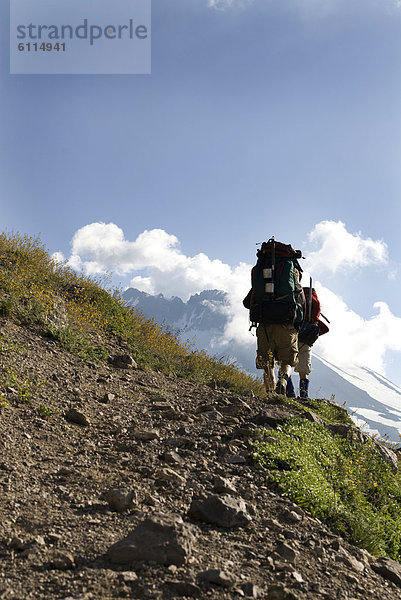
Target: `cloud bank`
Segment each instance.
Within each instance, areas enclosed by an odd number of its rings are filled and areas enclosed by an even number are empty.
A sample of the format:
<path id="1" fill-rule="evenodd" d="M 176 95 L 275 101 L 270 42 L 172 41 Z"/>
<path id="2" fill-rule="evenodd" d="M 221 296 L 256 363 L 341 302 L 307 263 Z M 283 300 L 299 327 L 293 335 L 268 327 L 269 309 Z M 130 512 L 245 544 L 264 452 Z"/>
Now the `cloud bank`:
<path id="1" fill-rule="evenodd" d="M 309 242 L 314 246 L 318 246 L 318 250 L 309 252 L 306 262 L 307 268 L 315 273 L 321 273 L 343 271 L 373 265 L 381 265 L 387 263 L 388 259 L 387 245 L 382 241 L 375 241 L 370 238 L 364 239 L 361 233 L 352 234 L 347 231 L 344 222 L 322 221 L 316 225 L 308 235 Z"/>
<path id="2" fill-rule="evenodd" d="M 316 287 L 323 309 L 323 313 L 328 315 L 330 319 L 330 332 L 317 341 L 314 347 L 319 354 L 329 361 L 340 366 L 349 366 L 353 364 L 368 367 L 386 376 L 385 354 L 389 350 L 401 352 L 401 318 L 392 314 L 387 304 L 382 301 L 375 302 L 373 306 L 375 314 L 367 320 L 363 318 L 347 306 L 345 302 L 332 291 L 317 282 Z"/>
<path id="3" fill-rule="evenodd" d="M 245 8 L 253 4 L 265 11 L 275 12 L 280 9 L 287 14 L 294 13 L 310 20 L 329 18 L 334 14 L 340 14 L 344 13 L 352 15 L 354 10 L 358 14 L 367 14 L 369 11 L 372 15 L 383 14 L 398 15 L 401 8 L 401 0 L 356 0 L 352 3 L 347 0 L 285 0 L 271 0 L 267 3 L 266 0 L 205 0 L 209 8 L 220 11 L 226 11 L 230 9 Z"/>
<path id="4" fill-rule="evenodd" d="M 248 314 L 241 303 L 250 286 L 250 272 L 252 265 L 244 263 L 231 266 L 217 259 L 210 259 L 204 252 L 191 257 L 182 253 L 178 238 L 161 229 L 145 230 L 133 241 L 127 240 L 122 229 L 113 223 L 91 223 L 76 231 L 71 243 L 72 251 L 67 264 L 90 275 L 112 272 L 128 278 L 131 286 L 151 294 L 162 293 L 168 297 L 176 295 L 186 300 L 192 295 L 206 289 L 218 289 L 227 292 L 230 303 L 227 314 L 228 320 L 221 346 L 227 348 L 233 340 L 252 351 L 255 346 L 255 339 L 249 332 Z M 385 355 L 388 349 L 401 352 L 401 318 L 392 314 L 387 304 L 379 298 L 373 307 L 374 314 L 366 320 L 349 308 L 341 298 L 324 284 L 324 277 L 337 272 L 346 272 L 351 274 L 357 270 L 382 267 L 388 264 L 388 253 L 386 244 L 382 241 L 363 237 L 362 233 L 350 233 L 343 222 L 323 221 L 316 225 L 306 238 L 312 249 L 304 262 L 305 270 L 303 281 L 308 282 L 310 273 L 319 276 L 314 285 L 317 290 L 324 312 L 331 319 L 330 333 L 322 337 L 316 344 L 316 349 L 324 358 L 338 365 L 359 364 L 385 374 Z M 57 252 L 57 261 L 64 258 Z"/>
<path id="5" fill-rule="evenodd" d="M 239 9 L 245 8 L 249 5 L 253 3 L 254 0 L 208 0 L 208 7 L 217 10 L 223 11 L 231 8 L 241 8 Z"/>

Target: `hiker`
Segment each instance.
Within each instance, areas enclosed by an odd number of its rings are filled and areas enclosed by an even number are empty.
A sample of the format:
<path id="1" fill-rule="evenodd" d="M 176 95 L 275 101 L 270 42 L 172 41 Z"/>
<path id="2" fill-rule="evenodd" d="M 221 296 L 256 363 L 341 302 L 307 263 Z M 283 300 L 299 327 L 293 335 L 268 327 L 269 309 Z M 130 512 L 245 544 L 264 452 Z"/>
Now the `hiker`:
<path id="1" fill-rule="evenodd" d="M 274 391 L 285 395 L 288 381 L 291 375 L 292 369 L 296 363 L 298 352 L 298 329 L 303 319 L 303 312 L 302 307 L 304 303 L 302 287 L 300 283 L 302 271 L 297 259 L 301 257 L 301 252 L 294 250 L 291 246 L 277 242 L 272 237 L 268 242 L 264 242 L 257 254 L 258 260 L 251 273 L 251 289 L 243 302 L 244 306 L 250 310 L 251 327 L 256 325 L 257 346 L 256 369 L 263 369 L 263 376 L 265 388 L 267 393 Z M 276 381 L 274 369 L 275 361 L 279 362 L 278 380 Z"/>
<path id="2" fill-rule="evenodd" d="M 319 299 L 315 290 L 312 286 L 312 278 L 310 278 L 310 286 L 303 288 L 305 299 L 305 318 L 298 335 L 298 360 L 294 370 L 299 373 L 299 397 L 302 399 L 308 399 L 309 383 L 309 377 L 311 370 L 311 361 L 312 347 L 318 337 L 328 332 L 329 330 L 328 326 L 319 319 L 320 315 L 329 323 L 328 319 L 321 313 L 321 308 Z"/>

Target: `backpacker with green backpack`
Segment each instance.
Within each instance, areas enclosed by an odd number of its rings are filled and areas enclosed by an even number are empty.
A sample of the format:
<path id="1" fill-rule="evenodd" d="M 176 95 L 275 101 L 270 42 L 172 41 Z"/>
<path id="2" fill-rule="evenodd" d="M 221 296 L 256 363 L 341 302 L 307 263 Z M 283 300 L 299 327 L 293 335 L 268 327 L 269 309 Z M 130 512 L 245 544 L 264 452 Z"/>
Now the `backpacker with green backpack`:
<path id="1" fill-rule="evenodd" d="M 292 324 L 297 328 L 303 320 L 304 302 L 303 290 L 299 282 L 303 272 L 297 260 L 302 257 L 301 251 L 295 250 L 289 245 L 277 242 L 272 238 L 262 244 L 257 253 L 258 260 L 252 271 L 252 288 L 243 302 L 245 307 L 250 309 L 250 321 L 254 324 Z"/>

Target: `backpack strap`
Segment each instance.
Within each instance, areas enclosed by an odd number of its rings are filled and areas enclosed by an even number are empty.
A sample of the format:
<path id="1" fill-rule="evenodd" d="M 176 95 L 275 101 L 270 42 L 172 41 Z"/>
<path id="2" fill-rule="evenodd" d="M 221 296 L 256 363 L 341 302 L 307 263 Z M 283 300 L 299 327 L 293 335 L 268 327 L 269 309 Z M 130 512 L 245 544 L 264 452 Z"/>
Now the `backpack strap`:
<path id="1" fill-rule="evenodd" d="M 272 295 L 274 299 L 275 297 L 275 277 L 276 279 L 275 270 L 275 239 L 273 236 L 270 241 L 272 242 L 272 276 L 273 286 L 273 290 Z"/>
<path id="2" fill-rule="evenodd" d="M 275 298 L 277 300 L 281 300 L 290 296 L 289 292 L 288 294 L 283 295 Z"/>
<path id="3" fill-rule="evenodd" d="M 311 321 L 312 311 L 312 290 L 313 292 L 312 283 L 312 277 L 310 277 L 309 295 L 308 302 L 309 306 L 308 307 L 308 319 L 309 323 Z"/>

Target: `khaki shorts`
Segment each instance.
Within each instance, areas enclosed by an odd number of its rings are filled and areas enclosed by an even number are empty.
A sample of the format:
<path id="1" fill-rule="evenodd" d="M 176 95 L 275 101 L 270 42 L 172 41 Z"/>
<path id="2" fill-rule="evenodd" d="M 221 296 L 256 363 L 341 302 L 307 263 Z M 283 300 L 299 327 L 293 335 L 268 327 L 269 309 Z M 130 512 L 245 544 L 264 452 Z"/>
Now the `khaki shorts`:
<path id="1" fill-rule="evenodd" d="M 293 366 L 296 364 L 298 353 L 298 337 L 297 332 L 292 325 L 267 325 L 259 324 L 256 331 L 257 339 L 257 349 L 256 368 L 262 369 L 274 366 L 274 360 Z"/>
<path id="2" fill-rule="evenodd" d="M 296 365 L 294 370 L 299 373 L 303 373 L 309 375 L 311 371 L 311 347 L 306 344 L 300 343 L 298 350 L 298 361 Z"/>

